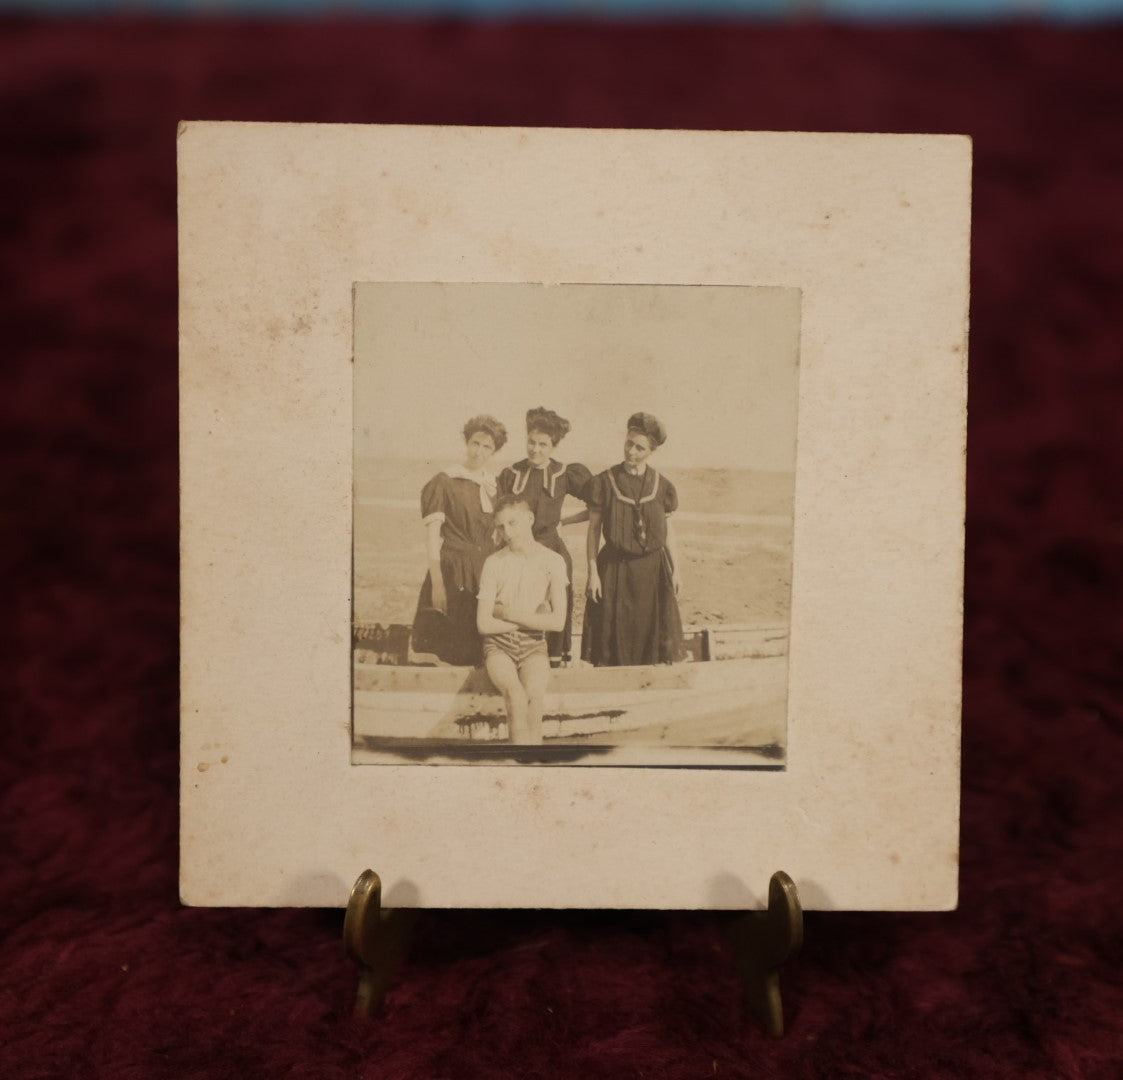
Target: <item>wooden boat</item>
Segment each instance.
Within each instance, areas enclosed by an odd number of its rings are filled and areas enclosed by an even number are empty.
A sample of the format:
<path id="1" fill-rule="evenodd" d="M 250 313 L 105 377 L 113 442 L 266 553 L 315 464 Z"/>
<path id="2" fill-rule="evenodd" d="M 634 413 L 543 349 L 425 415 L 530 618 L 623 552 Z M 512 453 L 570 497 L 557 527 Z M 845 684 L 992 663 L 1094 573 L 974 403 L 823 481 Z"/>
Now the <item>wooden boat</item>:
<path id="1" fill-rule="evenodd" d="M 783 743 L 787 676 L 787 631 L 780 626 L 702 628 L 687 635 L 690 659 L 680 664 L 605 668 L 580 665 L 551 670 L 544 712 L 543 731 L 545 741 L 617 746 L 621 743 L 779 748 Z M 483 670 L 418 663 L 386 663 L 389 634 L 356 640 L 353 708 L 355 745 L 370 749 L 404 743 L 505 743 L 509 738 L 503 701 Z"/>

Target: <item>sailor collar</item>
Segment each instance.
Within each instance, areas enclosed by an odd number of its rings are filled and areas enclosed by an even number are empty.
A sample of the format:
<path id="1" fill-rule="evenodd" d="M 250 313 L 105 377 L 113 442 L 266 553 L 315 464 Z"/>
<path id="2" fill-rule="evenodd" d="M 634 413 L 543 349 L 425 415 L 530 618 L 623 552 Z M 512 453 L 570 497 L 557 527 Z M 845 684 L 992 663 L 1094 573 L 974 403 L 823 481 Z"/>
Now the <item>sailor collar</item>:
<path id="1" fill-rule="evenodd" d="M 653 467 L 647 466 L 643 478 L 643 483 L 641 487 L 641 495 L 638 499 L 623 494 L 617 480 L 617 472 L 623 466 L 618 466 L 608 470 L 608 479 L 616 498 L 620 501 L 637 507 L 654 500 L 658 491 L 660 476 Z M 647 486 L 647 474 L 652 476 L 651 491 L 643 494 Z"/>
<path id="2" fill-rule="evenodd" d="M 497 482 L 495 476 L 481 469 L 475 472 L 470 472 L 461 465 L 456 465 L 445 470 L 445 475 L 452 479 L 466 480 L 478 485 L 480 506 L 483 513 L 488 514 L 493 513 L 493 502 L 497 493 Z"/>
<path id="3" fill-rule="evenodd" d="M 541 467 L 543 486 L 550 498 L 554 498 L 556 493 L 556 482 L 566 469 L 565 464 L 550 459 L 545 466 Z M 527 458 L 511 466 L 514 477 L 512 488 L 512 494 L 521 495 L 525 490 L 531 474 L 537 468 L 531 464 Z"/>

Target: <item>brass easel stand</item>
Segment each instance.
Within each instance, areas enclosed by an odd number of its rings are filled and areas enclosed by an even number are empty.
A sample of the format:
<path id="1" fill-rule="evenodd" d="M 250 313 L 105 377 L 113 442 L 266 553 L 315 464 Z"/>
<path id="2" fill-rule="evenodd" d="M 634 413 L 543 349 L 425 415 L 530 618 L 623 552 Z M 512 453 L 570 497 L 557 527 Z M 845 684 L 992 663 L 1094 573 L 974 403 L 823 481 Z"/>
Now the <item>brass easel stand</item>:
<path id="1" fill-rule="evenodd" d="M 768 910 L 741 914 L 731 924 L 730 935 L 747 1002 L 769 1035 L 783 1035 L 784 1026 L 778 967 L 798 954 L 803 940 L 803 917 L 795 884 L 786 872 L 776 872 L 770 880 Z M 343 931 L 345 948 L 361 969 L 354 1013 L 359 1016 L 370 1016 L 381 1007 L 388 986 L 406 952 L 418 911 L 400 908 L 384 912 L 381 908 L 381 879 L 369 868 L 360 875 L 352 890 L 346 912 Z"/>
<path id="2" fill-rule="evenodd" d="M 742 979 L 747 1003 L 768 1033 L 774 1036 L 783 1035 L 784 1023 L 778 969 L 787 961 L 796 957 L 801 949 L 803 940 L 803 915 L 795 884 L 788 874 L 778 870 L 770 880 L 768 909 L 761 912 L 748 912 L 737 917 L 729 930 L 737 966 Z"/>
<path id="3" fill-rule="evenodd" d="M 387 989 L 408 948 L 410 937 L 418 912 L 412 909 L 395 909 L 383 911 L 381 907 L 381 880 L 374 871 L 367 869 L 357 879 L 352 889 L 344 920 L 343 936 L 346 950 L 360 968 L 359 985 L 354 1009 L 356 1016 L 369 1017 L 381 1007 Z"/>

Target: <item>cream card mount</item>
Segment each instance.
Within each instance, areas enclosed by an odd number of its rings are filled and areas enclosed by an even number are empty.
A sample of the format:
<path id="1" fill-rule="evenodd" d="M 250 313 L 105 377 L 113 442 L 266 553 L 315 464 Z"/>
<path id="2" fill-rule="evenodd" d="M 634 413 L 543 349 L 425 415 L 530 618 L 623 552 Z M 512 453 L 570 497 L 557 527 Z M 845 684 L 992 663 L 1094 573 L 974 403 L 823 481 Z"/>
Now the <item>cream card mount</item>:
<path id="1" fill-rule="evenodd" d="M 805 909 L 943 910 L 956 906 L 958 868 L 961 624 L 971 143 L 959 136 L 280 125 L 199 122 L 179 127 L 181 338 L 181 897 L 197 905 L 342 905 L 359 869 L 378 866 L 387 906 L 735 908 L 756 907 L 776 866 L 791 873 Z M 631 415 L 658 415 L 668 435 L 649 463 L 675 486 L 683 655 L 634 665 L 583 659 L 586 523 L 561 526 L 574 592 L 572 659 L 551 671 L 541 742 L 522 746 L 483 669 L 436 659 L 406 643 L 372 649 L 371 630 L 414 622 L 428 553 L 416 477 L 447 475 L 466 446 L 454 417 L 494 416 L 508 434 L 488 465 L 516 467 L 527 452 L 524 413 L 541 404 L 573 421 L 556 454 L 599 477 L 621 464 Z M 723 723 L 679 722 L 693 701 L 720 691 Z M 429 725 L 415 738 L 398 726 L 420 700 Z M 598 709 L 611 723 L 566 724 Z M 468 722 L 447 724 L 448 701 Z"/>

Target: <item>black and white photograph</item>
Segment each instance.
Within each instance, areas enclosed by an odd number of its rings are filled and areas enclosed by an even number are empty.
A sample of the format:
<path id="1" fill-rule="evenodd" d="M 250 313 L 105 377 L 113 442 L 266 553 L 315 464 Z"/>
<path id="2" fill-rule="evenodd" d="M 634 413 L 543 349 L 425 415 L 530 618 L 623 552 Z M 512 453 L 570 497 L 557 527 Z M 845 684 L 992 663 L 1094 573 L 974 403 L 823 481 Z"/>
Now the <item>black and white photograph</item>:
<path id="1" fill-rule="evenodd" d="M 783 769 L 786 763 L 787 699 L 801 292 L 794 288 L 625 284 L 369 283 L 354 288 L 353 764 L 634 765 Z"/>

